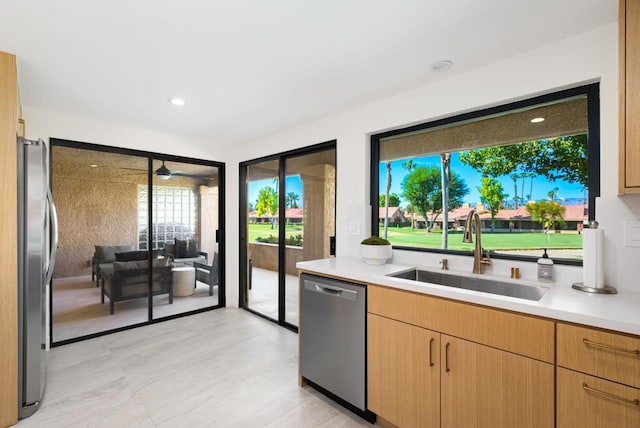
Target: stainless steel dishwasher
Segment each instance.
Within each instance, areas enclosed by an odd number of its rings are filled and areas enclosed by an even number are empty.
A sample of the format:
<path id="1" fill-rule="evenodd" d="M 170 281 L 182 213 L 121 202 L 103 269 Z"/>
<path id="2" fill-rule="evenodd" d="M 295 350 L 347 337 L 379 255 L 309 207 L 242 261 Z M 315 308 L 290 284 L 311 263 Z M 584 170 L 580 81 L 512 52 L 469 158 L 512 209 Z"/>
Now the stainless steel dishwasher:
<path id="1" fill-rule="evenodd" d="M 302 273 L 300 277 L 300 318 L 299 329 L 300 339 L 299 375 L 317 385 L 364 412 L 366 408 L 366 333 L 365 326 L 366 292 L 365 286 Z"/>

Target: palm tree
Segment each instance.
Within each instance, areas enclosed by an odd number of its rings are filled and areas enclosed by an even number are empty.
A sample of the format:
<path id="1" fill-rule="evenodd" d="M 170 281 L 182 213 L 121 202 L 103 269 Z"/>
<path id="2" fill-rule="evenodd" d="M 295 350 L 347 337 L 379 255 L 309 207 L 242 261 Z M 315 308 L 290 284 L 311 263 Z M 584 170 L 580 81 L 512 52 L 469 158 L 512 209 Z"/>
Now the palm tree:
<path id="1" fill-rule="evenodd" d="M 411 221 L 411 229 L 415 231 L 415 222 L 414 209 L 412 204 L 407 205 L 407 211 L 410 215 Z M 401 165 L 410 172 L 411 172 L 414 165 L 413 159 L 408 160 Z"/>
<path id="2" fill-rule="evenodd" d="M 389 195 L 391 183 L 391 161 L 386 161 L 386 178 L 385 201 L 385 207 L 384 230 L 384 239 L 387 239 L 388 235 L 389 211 Z"/>
<path id="3" fill-rule="evenodd" d="M 548 192 L 548 196 L 551 201 L 554 201 L 555 197 L 558 195 L 559 189 L 557 186 L 550 191 Z"/>
<path id="4" fill-rule="evenodd" d="M 514 195 L 515 209 L 518 209 L 518 193 L 517 184 L 518 174 L 515 174 L 515 173 L 511 175 L 511 177 L 514 183 Z"/>
<path id="5" fill-rule="evenodd" d="M 441 160 L 442 200 L 443 226 L 442 231 L 442 249 L 448 249 L 448 222 L 449 200 L 450 172 L 450 153 L 440 153 Z"/>
<path id="6" fill-rule="evenodd" d="M 288 192 L 286 195 L 286 205 L 290 208 L 298 208 L 297 201 L 301 198 L 299 197 L 301 196 L 294 192 Z"/>
<path id="7" fill-rule="evenodd" d="M 529 176 L 531 180 L 530 183 L 530 190 L 528 198 L 528 200 L 531 200 L 533 196 L 533 191 L 532 193 L 533 185 L 533 180 L 536 175 L 535 173 L 529 173 Z"/>

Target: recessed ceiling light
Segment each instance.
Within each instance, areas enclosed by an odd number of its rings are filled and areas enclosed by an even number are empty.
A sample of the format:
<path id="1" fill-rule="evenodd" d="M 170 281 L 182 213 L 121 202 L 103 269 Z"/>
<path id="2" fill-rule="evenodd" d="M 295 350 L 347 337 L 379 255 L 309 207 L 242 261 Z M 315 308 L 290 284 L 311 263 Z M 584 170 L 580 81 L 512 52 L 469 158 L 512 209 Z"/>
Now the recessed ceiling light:
<path id="1" fill-rule="evenodd" d="M 546 119 L 542 117 L 537 117 L 530 120 L 531 123 L 540 123 L 544 121 Z"/>
<path id="2" fill-rule="evenodd" d="M 98 166 L 97 164 L 91 164 L 90 167 L 95 168 L 99 167 Z"/>
<path id="3" fill-rule="evenodd" d="M 429 69 L 434 72 L 442 72 L 447 70 L 452 67 L 453 63 L 452 61 L 448 60 L 442 60 L 432 63 L 429 67 Z"/>
<path id="4" fill-rule="evenodd" d="M 176 97 L 172 97 L 168 99 L 170 103 L 177 106 L 181 106 L 185 105 L 185 103 L 184 99 Z"/>

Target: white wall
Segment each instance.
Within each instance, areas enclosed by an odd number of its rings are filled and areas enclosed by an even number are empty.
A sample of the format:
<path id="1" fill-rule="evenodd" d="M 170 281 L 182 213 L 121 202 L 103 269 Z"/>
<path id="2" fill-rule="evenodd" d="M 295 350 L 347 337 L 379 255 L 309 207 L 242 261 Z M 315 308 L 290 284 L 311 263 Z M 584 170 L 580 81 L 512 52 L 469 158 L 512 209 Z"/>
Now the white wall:
<path id="1" fill-rule="evenodd" d="M 234 238 L 238 232 L 238 162 L 330 140 L 337 139 L 337 255 L 357 254 L 359 241 L 369 235 L 369 134 L 512 101 L 596 81 L 600 82 L 601 108 L 601 195 L 595 215 L 606 235 L 606 283 L 618 287 L 619 291 L 630 290 L 640 291 L 640 284 L 635 279 L 640 276 L 640 248 L 624 248 L 621 226 L 623 220 L 640 218 L 640 196 L 627 196 L 620 199 L 617 195 L 618 158 L 618 60 L 617 25 L 614 24 L 531 51 L 468 73 L 453 75 L 448 79 L 387 98 L 355 109 L 253 141 L 229 162 L 227 209 L 227 255 L 227 304 L 237 305 L 238 259 L 238 242 Z M 430 265 L 437 265 L 437 255 L 394 252 L 394 262 Z M 581 280 L 581 269 L 556 266 L 558 286 L 570 286 L 571 282 Z M 508 276 L 511 262 L 498 261 L 492 268 L 495 275 Z M 470 270 L 473 263 L 470 259 L 451 257 L 454 265 Z M 348 235 L 347 224 L 354 221 L 360 224 L 360 235 Z M 520 269 L 533 280 L 536 265 L 531 264 Z"/>
<path id="2" fill-rule="evenodd" d="M 222 150 L 215 151 L 211 149 L 212 145 L 206 141 L 158 132 L 142 128 L 118 124 L 82 117 L 73 116 L 54 111 L 46 111 L 34 109 L 24 106 L 23 115 L 26 119 L 27 138 L 58 138 L 81 142 L 111 146 L 190 157 L 201 159 L 221 161 Z"/>
<path id="3" fill-rule="evenodd" d="M 256 140 L 244 146 L 231 146 L 218 149 L 207 142 L 130 127 L 25 108 L 28 137 L 54 137 L 221 161 L 227 164 L 226 211 L 227 263 L 227 304 L 234 307 L 238 302 L 239 253 L 238 238 L 239 226 L 238 209 L 239 201 L 238 162 L 334 139 L 338 140 L 337 213 L 337 250 L 339 255 L 357 254 L 359 241 L 369 234 L 369 134 L 533 96 L 589 82 L 599 81 L 601 85 L 601 193 L 596 216 L 606 234 L 606 281 L 620 290 L 640 290 L 640 286 L 635 279 L 640 276 L 640 248 L 623 247 L 622 224 L 623 220 L 640 220 L 640 196 L 617 197 L 618 153 L 618 124 L 617 25 L 611 25 L 522 54 L 468 73 L 452 74 L 449 78 L 329 117 Z M 437 255 L 395 252 L 393 261 L 436 266 Z M 558 267 L 558 286 L 569 286 L 571 282 L 580 280 L 580 269 Z M 492 269 L 494 274 L 507 276 L 511 262 L 496 261 Z M 451 257 L 453 265 L 471 271 L 471 260 Z M 360 235 L 349 235 L 346 228 L 349 221 L 360 224 Z M 535 266 L 523 266 L 524 276 L 533 276 Z"/>

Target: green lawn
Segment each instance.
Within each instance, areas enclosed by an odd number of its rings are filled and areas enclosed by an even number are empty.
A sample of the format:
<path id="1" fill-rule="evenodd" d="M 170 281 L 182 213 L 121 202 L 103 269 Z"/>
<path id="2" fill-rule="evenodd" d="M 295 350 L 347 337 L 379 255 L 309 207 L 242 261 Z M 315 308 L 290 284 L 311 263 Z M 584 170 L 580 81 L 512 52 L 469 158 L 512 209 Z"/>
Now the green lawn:
<path id="1" fill-rule="evenodd" d="M 279 233 L 277 223 L 272 230 L 271 224 L 249 224 L 248 227 L 249 238 L 249 242 L 255 242 L 257 237 L 261 237 L 265 238 L 271 235 L 277 237 Z M 302 225 L 287 225 L 285 231 L 286 237 L 298 235 L 303 235 L 303 229 Z"/>
<path id="2" fill-rule="evenodd" d="M 482 232 L 482 246 L 486 249 L 496 250 L 535 249 L 543 248 L 564 249 L 582 249 L 582 236 L 574 233 L 555 233 L 547 234 L 540 232 L 526 232 L 498 233 Z M 425 229 L 417 229 L 413 230 L 409 227 L 389 227 L 388 232 L 388 239 L 394 245 L 418 246 L 432 248 L 441 248 L 442 236 L 441 231 L 433 231 L 427 234 Z M 448 238 L 448 250 L 473 250 L 475 244 L 468 244 L 462 243 L 462 231 L 449 231 Z M 381 227 L 379 236 L 383 236 L 383 228 Z"/>

